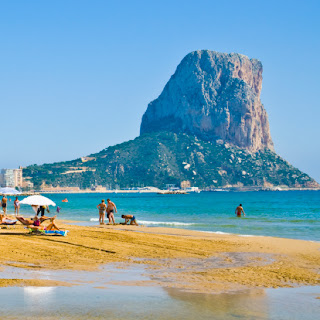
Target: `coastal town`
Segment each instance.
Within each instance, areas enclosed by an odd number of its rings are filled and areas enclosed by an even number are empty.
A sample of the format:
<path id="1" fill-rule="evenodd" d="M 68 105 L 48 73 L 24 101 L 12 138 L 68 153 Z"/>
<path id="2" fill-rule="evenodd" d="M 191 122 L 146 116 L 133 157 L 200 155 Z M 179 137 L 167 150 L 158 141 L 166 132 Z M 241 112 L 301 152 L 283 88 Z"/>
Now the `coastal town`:
<path id="1" fill-rule="evenodd" d="M 102 185 L 94 184 L 89 188 L 83 188 L 72 186 L 57 186 L 49 185 L 44 182 L 41 184 L 39 188 L 34 188 L 34 183 L 30 181 L 30 177 L 23 177 L 23 167 L 18 168 L 10 169 L 2 169 L 0 172 L 0 187 L 8 187 L 15 188 L 24 194 L 41 193 L 147 193 L 170 194 L 181 194 L 207 192 L 228 192 L 232 191 L 234 192 L 257 191 L 276 191 L 299 190 L 307 190 L 307 188 L 288 188 L 288 186 L 253 186 L 241 187 L 229 185 L 220 188 L 208 187 L 202 189 L 196 186 L 191 186 L 191 182 L 187 180 L 181 181 L 180 185 L 172 184 L 165 184 L 162 189 L 152 186 L 126 187 L 121 188 L 117 184 L 115 188 L 112 188 L 108 185 L 104 186 Z M 310 190 L 315 190 L 315 188 L 310 188 Z"/>

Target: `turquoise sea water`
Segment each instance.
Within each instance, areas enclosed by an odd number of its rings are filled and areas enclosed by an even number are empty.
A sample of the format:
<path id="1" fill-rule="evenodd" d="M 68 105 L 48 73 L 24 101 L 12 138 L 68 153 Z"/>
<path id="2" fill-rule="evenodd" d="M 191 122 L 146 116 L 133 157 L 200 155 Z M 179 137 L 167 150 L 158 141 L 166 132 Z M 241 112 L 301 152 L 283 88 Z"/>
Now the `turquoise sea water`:
<path id="1" fill-rule="evenodd" d="M 96 225 L 98 221 L 98 211 L 96 207 L 102 199 L 110 198 L 117 205 L 118 211 L 116 218 L 117 222 L 123 221 L 120 214 L 132 214 L 136 216 L 138 223 L 148 226 L 163 226 L 210 232 L 219 232 L 246 235 L 260 235 L 320 241 L 320 191 L 281 191 L 277 192 L 209 192 L 193 193 L 185 195 L 165 195 L 140 193 L 132 194 L 121 193 L 103 194 L 50 194 L 44 195 L 50 198 L 62 208 L 58 217 L 62 219 L 76 220 L 88 225 Z M 246 218 L 236 218 L 235 209 L 241 202 L 246 213 Z M 21 213 L 27 215 L 33 212 L 29 206 L 21 205 Z M 66 196 L 69 200 L 68 204 L 61 202 Z M 55 208 L 51 208 L 51 214 L 56 213 Z"/>

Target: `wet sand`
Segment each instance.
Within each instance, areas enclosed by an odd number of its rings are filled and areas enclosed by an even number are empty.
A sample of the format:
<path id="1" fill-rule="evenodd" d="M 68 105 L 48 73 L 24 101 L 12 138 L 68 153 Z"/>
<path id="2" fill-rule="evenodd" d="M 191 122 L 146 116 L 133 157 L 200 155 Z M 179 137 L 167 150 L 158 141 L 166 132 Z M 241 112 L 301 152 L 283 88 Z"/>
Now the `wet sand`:
<path id="1" fill-rule="evenodd" d="M 267 237 L 245 237 L 166 228 L 150 228 L 138 226 L 107 226 L 85 227 L 65 223 L 61 225 L 70 231 L 67 237 L 56 236 L 30 235 L 26 229 L 21 225 L 0 230 L 1 247 L 0 260 L 0 268 L 15 267 L 36 270 L 98 270 L 99 266 L 114 263 L 123 263 L 122 267 L 144 265 L 151 279 L 147 285 L 154 285 L 200 293 L 219 293 L 228 291 L 243 290 L 247 288 L 267 288 L 288 287 L 302 285 L 319 285 L 320 243 L 306 241 Z M 0 286 L 44 286 L 42 280 L 32 279 L 8 279 L 0 275 Z M 65 281 L 61 283 L 53 281 L 50 286 L 68 285 Z M 117 283 L 127 285 L 125 278 Z M 138 282 L 133 285 L 146 285 Z"/>

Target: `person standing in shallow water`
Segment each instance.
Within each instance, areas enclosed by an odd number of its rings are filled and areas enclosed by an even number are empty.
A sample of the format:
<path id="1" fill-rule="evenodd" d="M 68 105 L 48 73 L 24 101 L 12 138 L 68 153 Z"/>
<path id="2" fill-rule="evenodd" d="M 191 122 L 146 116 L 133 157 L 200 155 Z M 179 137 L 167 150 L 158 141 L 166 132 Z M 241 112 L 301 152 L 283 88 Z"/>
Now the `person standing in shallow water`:
<path id="1" fill-rule="evenodd" d="M 19 202 L 18 198 L 17 196 L 14 202 L 15 215 L 19 215 L 20 204 L 20 200 Z"/>
<path id="2" fill-rule="evenodd" d="M 4 194 L 1 201 L 2 210 L 3 208 L 4 215 L 6 215 L 7 209 L 7 199 Z"/>
<path id="3" fill-rule="evenodd" d="M 99 210 L 99 222 L 100 224 L 104 224 L 105 214 L 107 207 L 105 203 L 105 200 L 101 200 L 101 202 L 97 207 Z"/>
<path id="4" fill-rule="evenodd" d="M 109 219 L 109 223 L 110 225 L 112 220 L 113 224 L 115 224 L 114 215 L 114 211 L 117 212 L 117 209 L 115 204 L 109 199 L 107 199 L 107 218 Z"/>
<path id="5" fill-rule="evenodd" d="M 241 204 L 236 208 L 235 213 L 237 217 L 241 217 L 241 215 L 242 213 L 244 217 L 245 215 L 245 214 L 244 210 L 242 206 L 242 204 Z"/>

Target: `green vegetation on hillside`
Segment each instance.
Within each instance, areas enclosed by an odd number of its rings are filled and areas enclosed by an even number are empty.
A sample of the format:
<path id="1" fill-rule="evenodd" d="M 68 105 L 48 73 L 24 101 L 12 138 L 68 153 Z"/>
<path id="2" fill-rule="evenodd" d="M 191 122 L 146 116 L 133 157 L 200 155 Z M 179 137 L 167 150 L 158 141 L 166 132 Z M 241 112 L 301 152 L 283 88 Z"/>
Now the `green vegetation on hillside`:
<path id="1" fill-rule="evenodd" d="M 222 144 L 199 140 L 197 137 L 182 133 L 178 134 L 166 132 L 159 132 L 142 135 L 133 140 L 107 148 L 98 153 L 90 155 L 85 159 L 78 159 L 71 161 L 40 165 L 33 165 L 25 168 L 23 174 L 31 178 L 38 189 L 42 182 L 56 186 L 74 186 L 82 189 L 97 185 L 125 188 L 139 186 L 153 186 L 162 188 L 169 183 L 180 185 L 181 181 L 189 180 L 192 186 L 205 187 L 244 186 L 268 186 L 313 187 L 317 185 L 314 180 L 294 167 L 270 150 L 262 151 L 253 154 L 243 149 L 237 148 L 227 144 Z"/>

